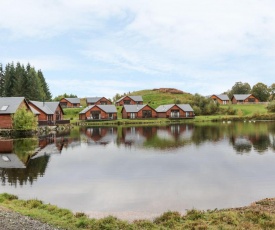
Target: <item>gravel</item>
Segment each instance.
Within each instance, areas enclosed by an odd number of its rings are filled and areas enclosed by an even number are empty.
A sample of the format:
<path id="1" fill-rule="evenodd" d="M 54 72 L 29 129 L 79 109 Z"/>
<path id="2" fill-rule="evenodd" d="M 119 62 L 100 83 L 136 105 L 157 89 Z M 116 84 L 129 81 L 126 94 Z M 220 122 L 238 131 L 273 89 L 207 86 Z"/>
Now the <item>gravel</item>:
<path id="1" fill-rule="evenodd" d="M 59 228 L 54 228 L 47 224 L 33 219 L 31 218 L 9 210 L 2 207 L 0 207 L 0 229 L 7 230 L 30 230 L 34 229 L 37 230 L 56 230 Z"/>

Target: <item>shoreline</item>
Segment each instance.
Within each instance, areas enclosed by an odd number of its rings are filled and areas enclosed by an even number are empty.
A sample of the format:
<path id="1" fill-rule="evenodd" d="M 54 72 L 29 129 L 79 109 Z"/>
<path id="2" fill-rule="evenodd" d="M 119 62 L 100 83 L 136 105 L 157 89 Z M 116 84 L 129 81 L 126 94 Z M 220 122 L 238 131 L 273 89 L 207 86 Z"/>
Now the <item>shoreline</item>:
<path id="1" fill-rule="evenodd" d="M 247 206 L 233 208 L 208 210 L 204 211 L 192 209 L 193 210 L 187 210 L 185 214 L 171 211 L 166 212 L 160 215 L 154 214 L 150 217 L 151 220 L 140 218 L 136 216 L 139 220 L 130 220 L 126 221 L 109 215 L 111 213 L 104 213 L 109 216 L 100 217 L 101 212 L 92 212 L 93 218 L 88 217 L 85 213 L 74 213 L 67 209 L 62 209 L 50 204 L 45 204 L 41 201 L 37 200 L 19 200 L 17 196 L 5 193 L 0 194 L 0 227 L 4 226 L 7 229 L 15 229 L 21 225 L 21 219 L 25 223 L 24 227 L 31 230 L 30 226 L 35 226 L 35 229 L 46 229 L 41 227 L 46 225 L 51 229 L 237 229 L 275 229 L 275 198 L 267 198 L 254 202 Z M 120 212 L 126 216 L 135 215 L 137 212 Z M 9 224 L 12 224 L 14 228 L 9 228 Z M 97 214 L 98 219 L 94 217 Z M 146 212 L 142 214 L 148 214 Z"/>

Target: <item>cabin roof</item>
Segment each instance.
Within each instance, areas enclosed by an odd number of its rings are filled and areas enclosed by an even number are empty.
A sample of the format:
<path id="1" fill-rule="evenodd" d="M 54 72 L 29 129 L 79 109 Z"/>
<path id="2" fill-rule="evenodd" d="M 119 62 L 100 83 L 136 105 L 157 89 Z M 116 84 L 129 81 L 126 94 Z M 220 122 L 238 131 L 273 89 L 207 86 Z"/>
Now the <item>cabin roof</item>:
<path id="1" fill-rule="evenodd" d="M 104 111 L 104 112 L 109 113 L 116 113 L 117 111 L 116 107 L 114 106 L 116 105 L 91 105 L 82 110 L 79 114 L 83 114 L 85 113 L 94 107 L 97 107 Z"/>
<path id="2" fill-rule="evenodd" d="M 25 98 L 23 97 L 0 97 L 0 114 L 14 114 L 16 112 L 23 100 L 25 100 Z"/>
<path id="3" fill-rule="evenodd" d="M 123 106 L 126 112 L 129 112 L 134 113 L 139 111 L 146 106 L 147 106 L 146 104 L 144 105 L 136 104 L 138 105 L 125 105 Z"/>
<path id="4" fill-rule="evenodd" d="M 161 105 L 158 107 L 156 109 L 157 112 L 166 112 L 174 106 L 176 106 L 183 110 L 184 111 L 191 112 L 191 111 L 193 112 L 194 110 L 192 108 L 189 104 L 170 104 L 166 105 Z"/>
<path id="5" fill-rule="evenodd" d="M 44 102 L 34 101 L 30 101 L 30 103 L 34 105 L 41 110 L 46 114 L 54 114 L 56 110 L 59 105 L 59 102 Z"/>
<path id="6" fill-rule="evenodd" d="M 227 94 L 222 94 L 218 95 L 214 95 L 216 96 L 223 101 L 225 101 L 229 100 L 229 98 Z"/>
<path id="7" fill-rule="evenodd" d="M 63 98 L 65 99 L 71 103 L 74 104 L 79 104 L 80 102 L 80 98 Z"/>
<path id="8" fill-rule="evenodd" d="M 234 94 L 233 97 L 235 97 L 236 100 L 244 100 L 250 96 L 252 94 Z"/>
<path id="9" fill-rule="evenodd" d="M 121 101 L 126 97 L 128 97 L 137 102 L 143 102 L 142 96 L 125 96 L 116 101 L 117 103 Z"/>
<path id="10" fill-rule="evenodd" d="M 103 98 L 105 97 L 88 97 L 86 99 L 88 104 L 89 103 L 95 103 L 102 99 Z"/>

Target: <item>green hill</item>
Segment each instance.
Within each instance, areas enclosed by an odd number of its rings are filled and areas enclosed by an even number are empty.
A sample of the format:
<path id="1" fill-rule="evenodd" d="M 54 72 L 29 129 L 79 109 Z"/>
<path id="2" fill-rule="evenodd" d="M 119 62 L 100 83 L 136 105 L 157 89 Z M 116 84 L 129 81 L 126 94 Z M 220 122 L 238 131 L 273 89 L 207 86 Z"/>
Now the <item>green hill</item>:
<path id="1" fill-rule="evenodd" d="M 193 95 L 176 89 L 170 88 L 161 88 L 159 89 L 145 90 L 135 91 L 130 93 L 129 95 L 138 95 L 143 97 L 144 104 L 149 104 L 152 108 L 156 108 L 160 105 L 166 104 L 181 103 L 185 104 L 191 102 Z"/>

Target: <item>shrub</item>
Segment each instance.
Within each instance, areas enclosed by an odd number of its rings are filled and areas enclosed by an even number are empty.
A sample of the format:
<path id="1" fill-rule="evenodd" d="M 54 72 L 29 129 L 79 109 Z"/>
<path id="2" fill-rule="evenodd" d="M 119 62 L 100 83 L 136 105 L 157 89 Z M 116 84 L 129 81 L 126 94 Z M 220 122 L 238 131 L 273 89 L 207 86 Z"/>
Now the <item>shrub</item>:
<path id="1" fill-rule="evenodd" d="M 16 130 L 35 130 L 37 127 L 37 121 L 33 113 L 29 111 L 28 112 L 25 108 L 21 108 L 16 111 L 12 118 L 13 122 L 13 128 Z"/>
<path id="2" fill-rule="evenodd" d="M 267 106 L 268 113 L 269 112 L 275 112 L 275 100 L 271 101 Z"/>

